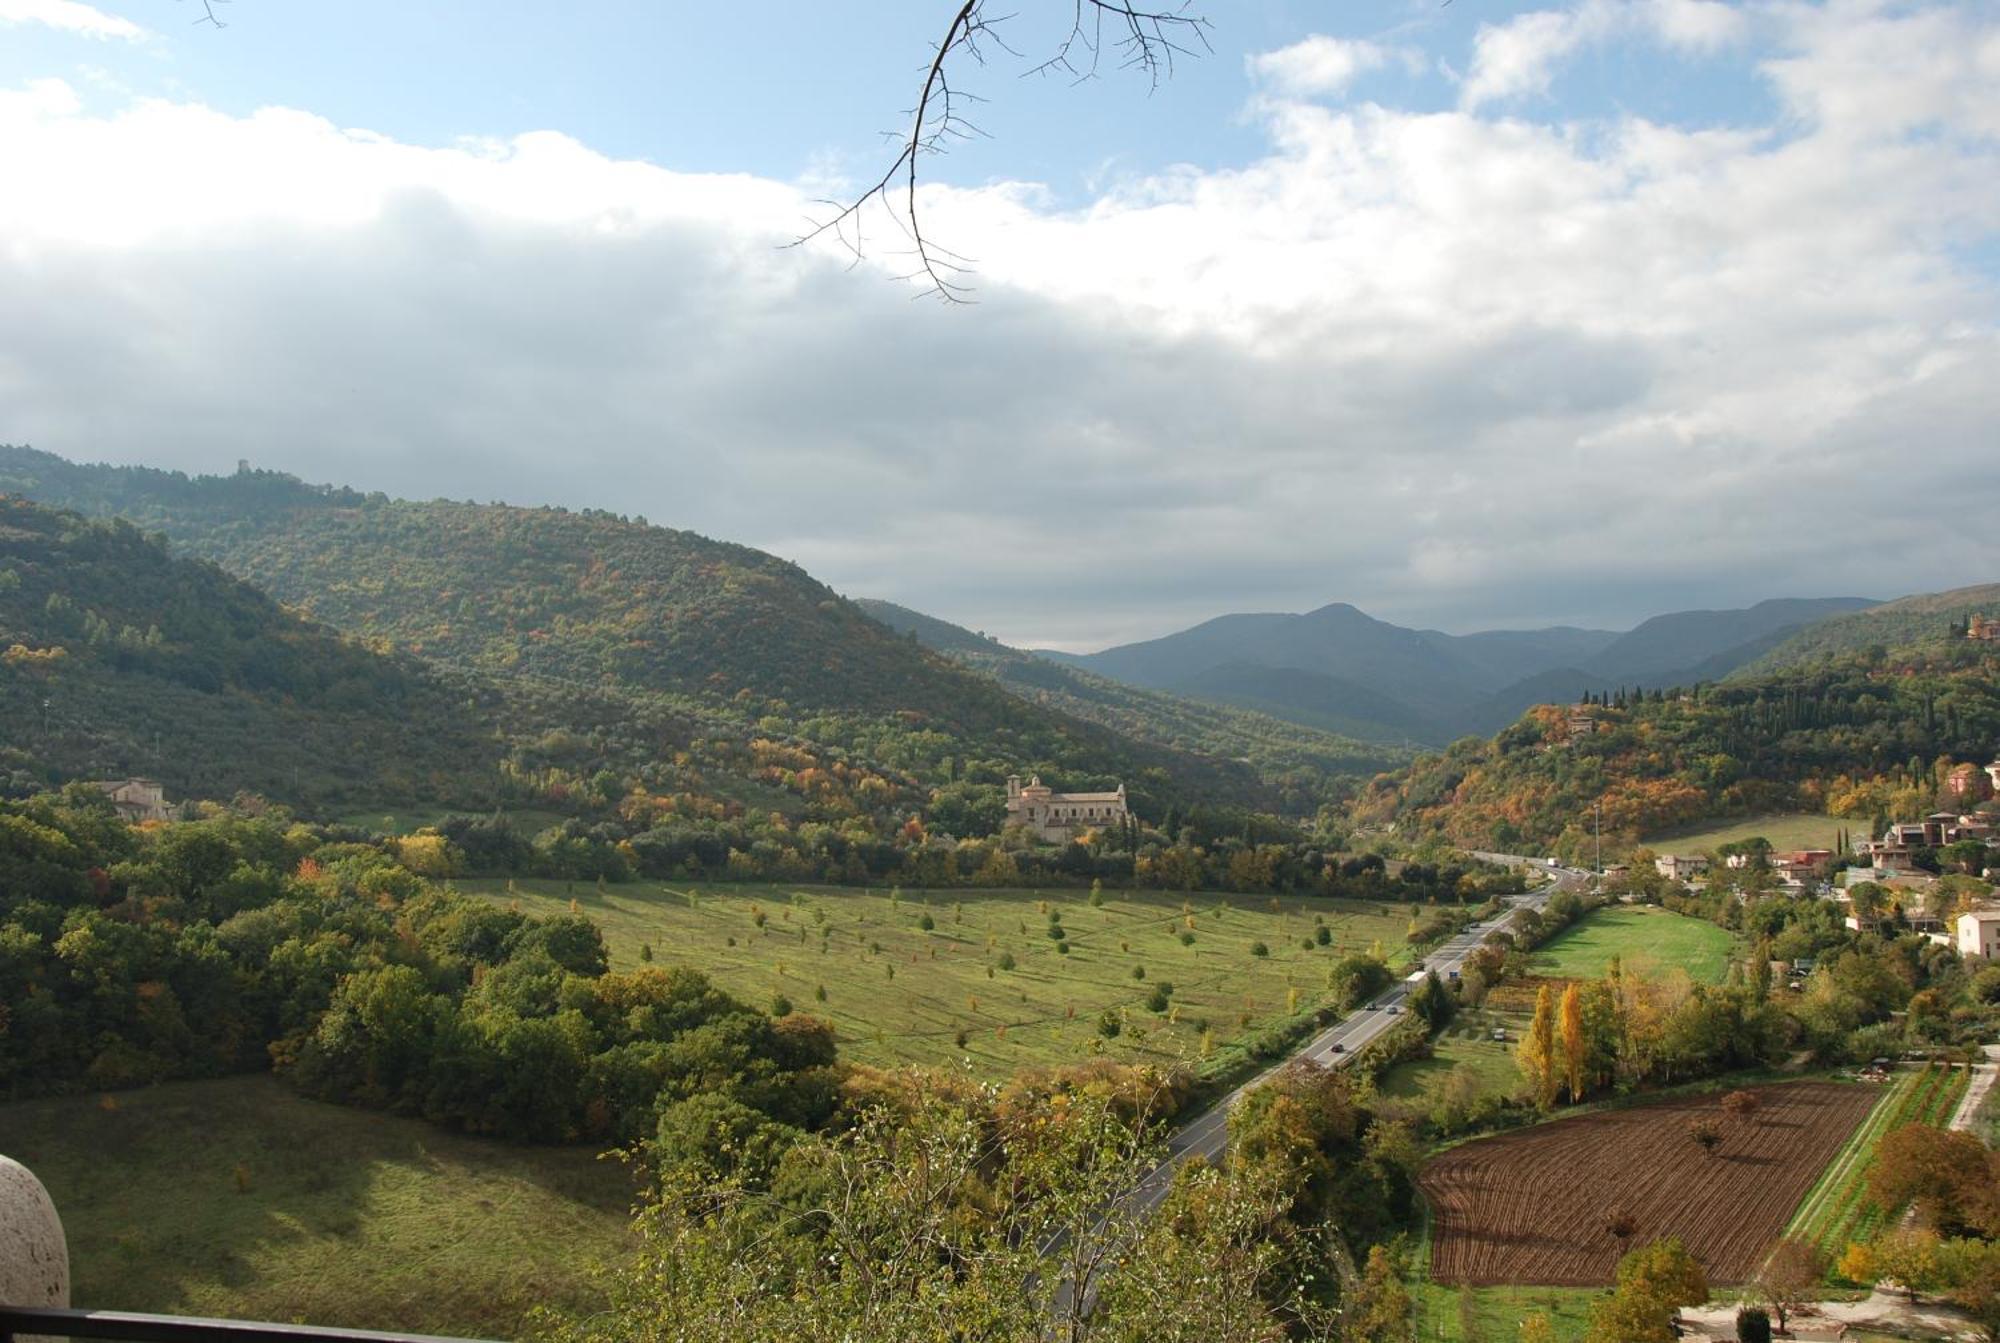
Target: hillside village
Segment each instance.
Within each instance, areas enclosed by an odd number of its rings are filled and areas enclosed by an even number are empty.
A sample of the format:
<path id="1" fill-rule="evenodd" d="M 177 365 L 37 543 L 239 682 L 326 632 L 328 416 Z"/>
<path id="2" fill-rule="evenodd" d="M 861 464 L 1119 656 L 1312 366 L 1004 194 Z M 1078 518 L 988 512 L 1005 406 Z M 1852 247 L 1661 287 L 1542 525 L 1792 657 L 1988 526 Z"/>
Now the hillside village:
<path id="1" fill-rule="evenodd" d="M 1757 840 L 1727 844 L 1714 854 L 1655 853 L 1651 859 L 1654 874 L 1691 892 L 1701 888 L 1714 870 L 1742 899 L 1759 890 L 1824 898 L 1846 907 L 1845 926 L 1868 933 L 1892 923 L 1967 956 L 1992 957 L 2000 943 L 2000 904 L 1994 901 L 1994 884 L 2000 880 L 2000 759 L 1984 765 L 1960 763 L 1946 772 L 1943 792 L 1959 805 L 1912 820 L 1892 820 L 1878 836 L 1855 842 L 1847 852 L 1818 847 L 1777 853 Z M 1632 868 L 1621 863 L 1607 868 L 1606 877 L 1614 882 L 1628 878 Z"/>

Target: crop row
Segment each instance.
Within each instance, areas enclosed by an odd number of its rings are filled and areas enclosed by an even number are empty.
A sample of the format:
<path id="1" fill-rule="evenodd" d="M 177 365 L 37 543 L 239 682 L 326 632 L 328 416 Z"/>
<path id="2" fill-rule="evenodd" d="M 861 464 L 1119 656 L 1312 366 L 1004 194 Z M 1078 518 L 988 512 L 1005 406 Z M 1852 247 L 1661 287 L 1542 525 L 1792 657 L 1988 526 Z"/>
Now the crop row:
<path id="1" fill-rule="evenodd" d="M 1810 1240 L 1830 1256 L 1837 1256 L 1849 1243 L 1870 1237 L 1891 1215 L 1866 1203 L 1866 1181 L 1877 1147 L 1884 1136 L 1911 1122 L 1936 1126 L 1949 1121 L 1970 1079 L 1964 1072 L 1932 1066 L 1901 1079 L 1876 1108 L 1795 1215 L 1787 1234 Z"/>

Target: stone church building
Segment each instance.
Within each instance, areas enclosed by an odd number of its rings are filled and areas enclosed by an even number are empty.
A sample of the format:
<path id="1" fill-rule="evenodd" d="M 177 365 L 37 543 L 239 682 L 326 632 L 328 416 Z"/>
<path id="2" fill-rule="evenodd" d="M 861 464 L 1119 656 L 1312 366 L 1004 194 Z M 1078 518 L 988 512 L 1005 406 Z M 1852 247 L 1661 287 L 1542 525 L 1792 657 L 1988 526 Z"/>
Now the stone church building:
<path id="1" fill-rule="evenodd" d="M 1085 830 L 1102 828 L 1122 823 L 1129 815 L 1124 784 L 1112 792 L 1084 793 L 1058 793 L 1043 785 L 1037 775 L 1024 787 L 1019 776 L 1009 776 L 1006 807 L 1009 824 L 1018 823 L 1043 841 L 1060 843 Z"/>

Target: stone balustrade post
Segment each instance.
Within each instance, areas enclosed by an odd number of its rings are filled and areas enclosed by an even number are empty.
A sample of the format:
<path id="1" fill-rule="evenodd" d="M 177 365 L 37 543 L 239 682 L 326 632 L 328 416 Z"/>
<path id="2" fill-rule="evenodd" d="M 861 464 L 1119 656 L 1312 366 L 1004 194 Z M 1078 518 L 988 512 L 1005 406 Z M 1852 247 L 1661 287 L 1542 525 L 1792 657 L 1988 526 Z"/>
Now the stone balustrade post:
<path id="1" fill-rule="evenodd" d="M 45 1188 L 28 1168 L 0 1154 L 0 1303 L 22 1307 L 67 1308 L 70 1304 L 70 1272 L 66 1240 L 59 1215 Z M 45 1343 L 41 1336 L 22 1335 L 18 1343 Z"/>

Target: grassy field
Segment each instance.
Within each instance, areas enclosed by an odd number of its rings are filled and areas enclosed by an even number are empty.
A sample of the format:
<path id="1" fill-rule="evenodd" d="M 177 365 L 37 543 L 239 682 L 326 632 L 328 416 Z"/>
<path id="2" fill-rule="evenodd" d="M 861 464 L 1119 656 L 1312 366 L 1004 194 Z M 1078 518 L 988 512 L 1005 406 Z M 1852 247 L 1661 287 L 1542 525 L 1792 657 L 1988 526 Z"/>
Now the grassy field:
<path id="1" fill-rule="evenodd" d="M 461 883 L 461 889 L 542 915 L 575 909 L 598 922 L 618 969 L 636 968 L 649 947 L 655 964 L 686 964 L 706 971 L 720 986 L 760 1006 L 778 995 L 835 1023 L 844 1057 L 877 1064 L 966 1062 L 984 1076 L 999 1077 L 1026 1066 L 1072 1061 L 1096 1052 L 1133 1061 L 1195 1060 L 1253 1029 L 1313 1005 L 1324 994 L 1330 966 L 1346 952 L 1376 949 L 1402 958 L 1412 907 L 1315 899 L 1148 892 L 1107 892 L 1095 908 L 1084 891 L 964 890 L 932 893 L 758 885 L 690 888 L 649 883 L 609 885 L 522 880 Z M 1172 986 L 1167 1012 L 1148 1010 L 1147 999 L 1162 982 Z M 1330 931 L 1327 946 L 1316 943 L 1317 919 Z M 1107 1011 L 1118 1021 L 1116 1037 L 1105 1035 Z M 1067 953 L 1047 934 L 1060 926 Z"/>
<path id="2" fill-rule="evenodd" d="M 1412 1284 L 1418 1339 L 1463 1343 L 1517 1343 L 1520 1321 L 1533 1312 L 1548 1315 L 1559 1343 L 1573 1343 L 1585 1335 L 1591 1302 L 1605 1293 L 1592 1289 L 1538 1286 L 1454 1287 L 1423 1280 Z"/>
<path id="3" fill-rule="evenodd" d="M 1726 974 L 1732 941 L 1729 932 L 1707 921 L 1650 907 L 1612 905 L 1593 912 L 1539 948 L 1534 961 L 1536 974 L 1555 977 L 1590 979 L 1603 977 L 1613 956 L 1620 958 L 1624 965 L 1651 974 L 1682 967 L 1698 982 L 1721 984 Z"/>
<path id="4" fill-rule="evenodd" d="M 1867 822 L 1816 814 L 1789 813 L 1767 815 L 1651 836 L 1643 842 L 1657 852 L 1699 854 L 1708 852 L 1720 845 L 1757 837 L 1766 838 L 1778 852 L 1832 847 L 1841 828 L 1866 830 Z"/>
<path id="5" fill-rule="evenodd" d="M 1530 1014 L 1483 1008 L 1461 1012 L 1434 1040 L 1432 1057 L 1401 1062 L 1384 1075 L 1377 1086 L 1380 1094 L 1393 1099 L 1421 1099 L 1427 1088 L 1459 1066 L 1468 1067 L 1480 1081 L 1482 1094 L 1509 1095 L 1521 1086 L 1521 1077 L 1515 1059 L 1516 1044 L 1530 1021 Z M 1491 1039 L 1494 1028 L 1505 1029 L 1509 1038 L 1504 1042 Z"/>
<path id="6" fill-rule="evenodd" d="M 165 1085 L 142 1091 L 0 1105 L 0 1149 L 29 1166 L 47 1186 L 66 1226 L 77 1305 L 502 1338 L 518 1337 L 533 1305 L 593 1309 L 599 1298 L 586 1275 L 592 1261 L 613 1262 L 627 1249 L 632 1186 L 623 1166 L 580 1149 L 521 1148 L 448 1134 L 423 1123 L 302 1099 L 267 1075 Z"/>

